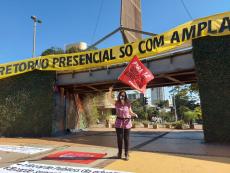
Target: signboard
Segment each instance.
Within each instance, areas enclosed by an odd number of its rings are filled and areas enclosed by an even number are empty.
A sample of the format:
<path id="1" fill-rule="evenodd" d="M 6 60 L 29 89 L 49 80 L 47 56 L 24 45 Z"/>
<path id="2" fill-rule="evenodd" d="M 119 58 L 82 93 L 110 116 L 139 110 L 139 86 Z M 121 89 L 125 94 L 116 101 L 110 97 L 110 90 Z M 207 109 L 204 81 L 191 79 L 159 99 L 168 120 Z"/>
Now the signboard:
<path id="1" fill-rule="evenodd" d="M 111 65 L 118 64 L 131 61 L 132 57 L 136 55 L 140 59 L 152 56 L 178 47 L 185 43 L 189 43 L 193 39 L 206 36 L 219 36 L 230 35 L 230 12 L 227 12 L 199 19 L 194 20 L 181 25 L 164 33 L 148 38 L 131 43 L 110 48 L 105 49 L 88 51 L 69 54 L 63 54 L 42 56 L 14 62 L 3 64 L 0 65 L 0 79 L 16 75 L 35 70 L 60 71 L 69 70 L 80 71 L 89 69 L 93 68 L 104 67 Z"/>

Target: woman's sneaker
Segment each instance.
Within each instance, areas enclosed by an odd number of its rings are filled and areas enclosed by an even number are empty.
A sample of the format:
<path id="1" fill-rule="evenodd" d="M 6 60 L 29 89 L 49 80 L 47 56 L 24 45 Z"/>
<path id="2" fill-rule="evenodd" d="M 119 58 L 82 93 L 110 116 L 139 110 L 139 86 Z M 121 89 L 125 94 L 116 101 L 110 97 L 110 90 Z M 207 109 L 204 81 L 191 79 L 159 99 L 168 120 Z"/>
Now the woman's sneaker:
<path id="1" fill-rule="evenodd" d="M 128 161 L 129 159 L 129 155 L 125 155 L 125 160 Z"/>

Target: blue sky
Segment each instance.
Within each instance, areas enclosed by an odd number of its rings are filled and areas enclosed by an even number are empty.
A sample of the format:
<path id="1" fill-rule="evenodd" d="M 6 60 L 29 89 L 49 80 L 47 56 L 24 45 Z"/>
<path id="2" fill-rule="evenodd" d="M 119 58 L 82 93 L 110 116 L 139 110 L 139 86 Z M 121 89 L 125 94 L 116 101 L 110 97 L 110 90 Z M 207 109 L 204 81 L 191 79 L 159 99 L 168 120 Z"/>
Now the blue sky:
<path id="1" fill-rule="evenodd" d="M 3 63 L 31 57 L 32 53 L 33 22 L 30 18 L 31 15 L 35 15 L 43 21 L 43 23 L 37 27 L 37 38 L 36 55 L 39 56 L 43 50 L 54 46 L 63 48 L 65 44 L 82 41 L 86 42 L 89 44 L 108 34 L 119 26 L 120 0 L 1 0 L 0 9 L 0 19 L 1 23 L 0 32 L 0 63 Z M 188 21 L 190 20 L 190 18 L 183 7 L 181 0 L 142 0 L 142 10 L 143 30 L 156 33 L 161 33 Z M 183 0 L 194 19 L 230 10 L 230 0 Z M 98 46 L 100 48 L 105 47 L 109 47 L 122 44 L 121 35 L 118 33 Z M 101 6 L 101 12 L 98 21 L 99 10 Z"/>
<path id="2" fill-rule="evenodd" d="M 37 26 L 37 30 L 36 55 L 39 56 L 44 50 L 53 46 L 63 48 L 65 44 L 83 41 L 90 44 L 98 40 L 118 27 L 120 22 L 120 0 L 0 0 L 0 19 L 1 23 L 0 32 L 0 63 L 4 63 L 23 59 L 30 58 L 32 54 L 33 28 L 33 22 L 30 18 L 31 15 L 35 15 L 43 21 L 43 24 Z M 146 31 L 156 33 L 161 33 L 186 22 L 191 20 L 180 0 L 142 0 L 142 14 L 143 30 Z M 230 11 L 230 0 L 183 0 L 188 9 L 193 19 L 228 11 Z M 100 48 L 109 47 L 122 44 L 121 35 L 118 33 L 98 46 Z"/>

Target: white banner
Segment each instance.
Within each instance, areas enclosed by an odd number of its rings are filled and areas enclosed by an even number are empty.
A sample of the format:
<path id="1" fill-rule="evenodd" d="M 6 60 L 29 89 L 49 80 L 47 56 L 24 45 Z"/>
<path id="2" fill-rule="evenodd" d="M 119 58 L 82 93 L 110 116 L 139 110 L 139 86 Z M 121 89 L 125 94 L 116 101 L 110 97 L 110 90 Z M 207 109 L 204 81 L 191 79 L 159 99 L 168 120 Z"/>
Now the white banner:
<path id="1" fill-rule="evenodd" d="M 86 167 L 76 167 L 66 166 L 52 165 L 40 164 L 25 162 L 21 162 L 23 163 L 18 163 L 7 167 L 1 168 L 0 167 L 0 172 L 3 173 L 21 173 L 19 172 L 28 173 L 129 173 L 127 172 L 123 172 L 111 170 L 98 169 Z"/>
<path id="2" fill-rule="evenodd" d="M 53 148 L 40 148 L 36 147 L 22 146 L 6 145 L 0 145 L 0 151 L 16 152 L 18 153 L 29 154 L 36 154 L 42 152 L 48 151 L 52 149 Z"/>

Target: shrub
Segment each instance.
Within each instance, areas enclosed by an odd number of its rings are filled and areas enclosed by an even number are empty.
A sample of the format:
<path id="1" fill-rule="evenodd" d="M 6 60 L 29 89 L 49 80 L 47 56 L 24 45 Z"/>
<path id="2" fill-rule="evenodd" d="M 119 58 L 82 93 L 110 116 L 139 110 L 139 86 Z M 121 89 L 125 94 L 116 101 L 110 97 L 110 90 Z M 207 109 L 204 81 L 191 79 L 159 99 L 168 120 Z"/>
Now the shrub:
<path id="1" fill-rule="evenodd" d="M 142 123 L 138 121 L 133 121 L 132 124 L 132 128 L 134 128 L 138 127 L 142 125 Z"/>
<path id="2" fill-rule="evenodd" d="M 150 121 L 142 121 L 142 125 L 143 123 L 144 127 L 148 127 L 148 123 L 149 125 Z"/>
<path id="3" fill-rule="evenodd" d="M 175 129 L 183 129 L 183 127 L 184 121 L 182 120 L 175 122 L 173 125 Z"/>
<path id="4" fill-rule="evenodd" d="M 167 128 L 171 128 L 172 127 L 172 123 L 165 123 L 165 127 Z"/>
<path id="5" fill-rule="evenodd" d="M 52 121 L 55 122 L 56 119 L 51 119 L 54 114 L 54 97 L 53 88 L 55 76 L 55 73 L 52 72 L 35 71 L 0 80 L 0 134 L 6 136 L 49 136 L 55 129 L 57 123 L 53 123 L 54 127 L 52 130 Z"/>
<path id="6" fill-rule="evenodd" d="M 184 121 L 187 123 L 194 122 L 197 117 L 198 119 L 198 117 L 195 111 L 187 111 L 185 112 L 184 113 Z"/>

